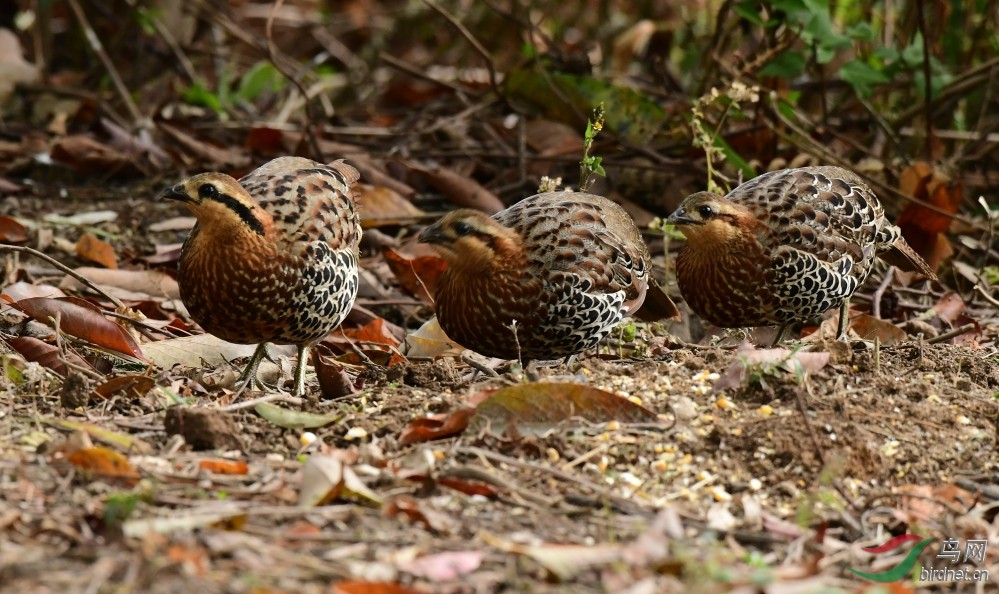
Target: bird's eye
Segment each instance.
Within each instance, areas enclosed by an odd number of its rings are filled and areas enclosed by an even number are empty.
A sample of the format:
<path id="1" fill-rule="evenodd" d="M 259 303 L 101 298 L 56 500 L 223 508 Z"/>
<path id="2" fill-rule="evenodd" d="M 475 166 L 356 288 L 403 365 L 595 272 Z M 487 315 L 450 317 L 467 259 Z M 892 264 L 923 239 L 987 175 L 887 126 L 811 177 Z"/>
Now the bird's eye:
<path id="1" fill-rule="evenodd" d="M 700 216 L 705 219 L 710 218 L 714 213 L 714 209 L 709 205 L 702 205 L 698 207 L 697 211 Z"/>
<path id="2" fill-rule="evenodd" d="M 453 228 L 456 235 L 461 236 L 469 235 L 472 231 L 472 227 L 467 223 L 463 221 L 459 221 L 454 224 Z"/>
<path id="3" fill-rule="evenodd" d="M 200 185 L 198 192 L 200 198 L 205 199 L 217 199 L 219 195 L 219 191 L 214 185 L 207 183 Z"/>

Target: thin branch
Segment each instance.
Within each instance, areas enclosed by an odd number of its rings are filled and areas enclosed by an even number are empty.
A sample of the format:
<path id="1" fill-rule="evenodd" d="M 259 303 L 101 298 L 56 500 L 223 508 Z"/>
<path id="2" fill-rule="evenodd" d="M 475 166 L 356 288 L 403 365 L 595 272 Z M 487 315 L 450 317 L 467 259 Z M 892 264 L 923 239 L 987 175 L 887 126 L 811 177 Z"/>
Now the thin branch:
<path id="1" fill-rule="evenodd" d="M 926 163 L 932 162 L 932 151 L 933 129 L 932 125 L 933 111 L 930 55 L 930 42 L 928 38 L 924 10 L 924 0 L 916 0 L 916 5 L 918 25 L 923 43 L 923 58 L 924 92 L 924 121 L 926 137 L 924 146 Z"/>
<path id="2" fill-rule="evenodd" d="M 98 56 L 111 79 L 120 97 L 125 104 L 133 120 L 133 124 L 138 125 L 144 118 L 132 99 L 130 91 L 128 90 L 94 30 L 88 20 L 78 0 L 68 0 L 68 1 L 84 32 L 89 45 Z"/>
<path id="3" fill-rule="evenodd" d="M 486 49 L 458 19 L 452 15 L 445 9 L 432 0 L 422 0 L 425 4 L 437 12 L 451 23 L 473 47 L 485 61 L 489 73 L 490 83 L 493 90 L 497 95 L 502 97 L 503 93 L 498 82 L 498 77 L 492 57 Z"/>
<path id="4" fill-rule="evenodd" d="M 99 288 L 96 284 L 72 269 L 51 257 L 41 252 L 29 247 L 0 244 L 0 253 L 6 252 L 19 253 L 26 253 L 46 261 L 61 271 L 71 276 L 95 292 L 111 302 L 118 308 L 122 310 L 126 308 L 123 302 Z"/>
<path id="5" fill-rule="evenodd" d="M 285 0 L 277 0 L 273 5 L 268 15 L 265 27 L 265 32 L 269 59 L 276 69 L 292 83 L 303 97 L 307 121 L 304 127 L 304 131 L 314 158 L 320 162 L 326 162 L 313 128 L 313 124 L 317 121 L 310 102 L 310 96 L 298 76 L 284 69 L 283 65 L 277 58 L 277 51 L 272 34 L 274 17 L 283 4 Z"/>

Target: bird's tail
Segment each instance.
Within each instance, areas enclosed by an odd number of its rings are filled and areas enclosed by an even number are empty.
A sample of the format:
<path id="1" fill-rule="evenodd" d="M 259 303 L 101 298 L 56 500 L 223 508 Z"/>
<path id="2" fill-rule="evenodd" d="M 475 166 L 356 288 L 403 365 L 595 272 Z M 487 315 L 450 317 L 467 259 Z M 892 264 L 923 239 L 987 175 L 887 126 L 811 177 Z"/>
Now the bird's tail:
<path id="1" fill-rule="evenodd" d="M 678 320 L 680 317 L 680 313 L 673 301 L 670 298 L 655 281 L 650 279 L 644 300 L 641 306 L 633 315 L 640 320 L 650 322 L 671 319 Z"/>
<path id="2" fill-rule="evenodd" d="M 937 276 L 928 263 L 903 239 L 899 238 L 892 246 L 890 250 L 879 255 L 881 259 L 901 270 L 911 272 L 917 272 L 927 277 L 931 280 L 937 280 Z"/>

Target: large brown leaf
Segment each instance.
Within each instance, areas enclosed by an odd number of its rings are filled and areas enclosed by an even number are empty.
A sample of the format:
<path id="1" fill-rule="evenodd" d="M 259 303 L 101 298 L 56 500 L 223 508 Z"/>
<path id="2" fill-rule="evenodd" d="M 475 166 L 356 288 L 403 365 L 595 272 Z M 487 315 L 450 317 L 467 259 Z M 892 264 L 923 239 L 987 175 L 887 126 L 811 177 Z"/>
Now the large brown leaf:
<path id="1" fill-rule="evenodd" d="M 54 346 L 32 337 L 12 337 L 3 339 L 8 345 L 27 360 L 36 363 L 53 371 L 61 376 L 66 376 L 69 370 L 59 349 Z M 74 353 L 67 353 L 65 359 L 82 368 L 93 369 L 90 364 Z"/>
<path id="2" fill-rule="evenodd" d="M 57 314 L 60 318 L 60 330 L 65 333 L 118 353 L 141 360 L 146 360 L 138 344 L 122 327 L 106 318 L 96 307 L 84 305 L 84 301 L 70 298 L 58 299 L 40 297 L 20 300 L 11 305 L 39 321 L 54 327 Z"/>

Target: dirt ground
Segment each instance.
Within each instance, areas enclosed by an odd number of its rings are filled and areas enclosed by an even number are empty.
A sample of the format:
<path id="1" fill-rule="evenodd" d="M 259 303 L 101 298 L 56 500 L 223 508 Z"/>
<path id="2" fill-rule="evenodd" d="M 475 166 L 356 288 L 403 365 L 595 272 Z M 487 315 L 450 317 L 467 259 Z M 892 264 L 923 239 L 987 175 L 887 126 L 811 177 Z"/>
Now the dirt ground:
<path id="1" fill-rule="evenodd" d="M 906 532 L 943 539 L 990 539 L 991 550 L 977 569 L 989 569 L 992 583 L 900 582 L 898 591 L 988 591 L 999 574 L 999 435 L 999 367 L 991 329 L 965 345 L 933 344 L 920 338 L 877 348 L 870 342 L 812 342 L 801 352 L 828 353 L 828 360 L 804 372 L 790 364 L 791 351 L 755 364 L 734 347 L 688 345 L 669 336 L 690 334 L 685 325 L 639 329 L 640 356 L 632 357 L 613 347 L 537 371 L 538 381 L 596 386 L 639 403 L 656 416 L 647 423 L 571 419 L 534 432 L 511 427 L 475 427 L 437 441 L 406 442 L 402 437 L 416 418 L 454 414 L 488 389 L 527 381 L 515 371 L 489 379 L 455 358 L 347 369 L 360 392 L 332 399 L 312 397 L 283 407 L 335 414 L 336 420 L 305 431 L 276 425 L 247 406 L 263 394 L 207 390 L 197 368 L 152 369 L 155 388 L 97 399 L 87 396 L 93 382 L 74 385 L 6 354 L 0 417 L 0 591 L 5 592 L 771 592 L 867 592 L 870 584 L 847 570 L 882 571 L 900 563 L 903 553 L 875 557 L 860 550 Z M 120 200 L 91 206 L 120 212 L 118 251 L 138 258 L 163 240 L 143 231 L 150 222 L 173 216 L 159 203 Z M 343 462 L 325 505 L 299 506 L 311 455 Z M 123 453 L 135 472 L 123 476 L 73 461 L 81 435 Z M 6 280 L 58 284 L 62 273 L 35 259 L 5 257 Z M 20 218 L 40 220 L 53 202 L 7 199 Z M 6 337 L 24 331 L 8 309 L 1 329 Z M 943 566 L 930 545 L 919 560 L 926 566 Z M 50 255 L 72 267 L 81 262 L 53 248 Z M 142 442 L 124 447 L 99 429 Z M 246 463 L 240 472 L 213 464 L 220 460 Z M 402 322 L 407 316 L 382 307 L 381 313 Z M 183 410 L 204 411 L 203 419 L 183 414 Z"/>

